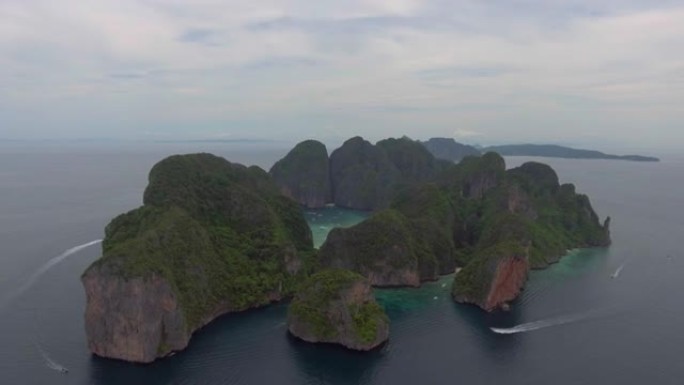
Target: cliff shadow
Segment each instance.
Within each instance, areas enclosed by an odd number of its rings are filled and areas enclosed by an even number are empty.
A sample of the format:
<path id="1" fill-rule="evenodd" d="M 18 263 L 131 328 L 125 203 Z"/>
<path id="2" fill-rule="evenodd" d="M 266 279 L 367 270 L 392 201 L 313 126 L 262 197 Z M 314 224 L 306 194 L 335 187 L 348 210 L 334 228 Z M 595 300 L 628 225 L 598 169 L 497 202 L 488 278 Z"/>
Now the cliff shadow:
<path id="1" fill-rule="evenodd" d="M 388 347 L 387 343 L 369 352 L 360 352 L 349 350 L 340 346 L 329 344 L 314 344 L 303 341 L 288 333 L 287 339 L 292 354 L 290 355 L 300 371 L 301 378 L 306 379 L 303 383 L 348 384 L 363 384 L 371 382 L 375 368 L 385 360 Z"/>
<path id="2" fill-rule="evenodd" d="M 180 357 L 172 357 L 161 360 L 152 364 L 134 364 L 122 361 L 91 356 L 89 364 L 89 383 L 101 385 L 118 385 L 123 384 L 132 385 L 165 384 L 172 383 L 178 372 Z"/>
<path id="3" fill-rule="evenodd" d="M 90 361 L 90 383 L 101 385 L 139 384 L 146 385 L 182 383 L 191 379 L 193 383 L 234 383 L 236 378 L 241 378 L 243 383 L 261 383 L 274 380 L 271 367 L 282 362 L 280 353 L 289 349 L 282 335 L 286 332 L 285 319 L 286 304 L 276 304 L 269 306 L 238 313 L 224 314 L 193 334 L 191 341 L 186 349 L 170 357 L 162 358 L 150 364 L 136 364 L 94 357 Z"/>

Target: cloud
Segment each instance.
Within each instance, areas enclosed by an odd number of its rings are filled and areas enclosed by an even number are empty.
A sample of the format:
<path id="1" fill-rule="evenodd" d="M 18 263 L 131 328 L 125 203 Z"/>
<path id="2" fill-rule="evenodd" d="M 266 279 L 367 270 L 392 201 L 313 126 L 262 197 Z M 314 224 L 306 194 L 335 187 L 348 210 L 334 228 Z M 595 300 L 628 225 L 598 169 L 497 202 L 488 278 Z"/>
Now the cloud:
<path id="1" fill-rule="evenodd" d="M 133 137 L 144 131 L 166 132 L 169 137 L 221 126 L 237 137 L 270 136 L 287 139 L 321 135 L 362 134 L 372 139 L 406 134 L 416 138 L 441 135 L 500 142 L 508 140 L 543 141 L 593 135 L 631 143 L 684 144 L 684 134 L 677 123 L 684 120 L 681 104 L 684 94 L 684 7 L 680 1 L 614 0 L 520 0 L 516 2 L 467 0 L 360 0 L 340 1 L 268 0 L 256 2 L 208 0 L 103 0 L 99 2 L 31 0 L 7 0 L 0 2 L 0 106 L 7 122 L 0 122 L 0 136 Z M 454 133 L 453 127 L 468 127 Z"/>
<path id="2" fill-rule="evenodd" d="M 182 33 L 179 37 L 180 41 L 188 43 L 205 43 L 209 42 L 211 37 L 215 35 L 215 31 L 210 29 L 200 28 L 191 28 L 182 32 Z"/>

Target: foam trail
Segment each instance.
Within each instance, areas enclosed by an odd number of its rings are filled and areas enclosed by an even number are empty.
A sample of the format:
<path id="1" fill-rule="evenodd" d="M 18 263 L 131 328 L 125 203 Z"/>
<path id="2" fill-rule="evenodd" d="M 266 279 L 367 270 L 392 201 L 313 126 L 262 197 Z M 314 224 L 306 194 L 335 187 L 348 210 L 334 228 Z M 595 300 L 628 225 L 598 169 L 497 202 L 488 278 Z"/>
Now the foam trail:
<path id="1" fill-rule="evenodd" d="M 62 373 L 68 373 L 68 369 L 51 359 L 49 356 L 40 346 L 36 345 L 46 364 L 49 368 Z"/>
<path id="2" fill-rule="evenodd" d="M 582 314 L 577 314 L 564 316 L 522 324 L 509 328 L 490 328 L 494 333 L 501 334 L 514 334 L 528 332 L 546 328 L 581 321 L 598 316 L 598 313 L 586 313 Z"/>
<path id="3" fill-rule="evenodd" d="M 280 329 L 286 325 L 286 322 L 284 321 L 279 323 L 276 326 L 271 329 L 272 330 Z"/>
<path id="4" fill-rule="evenodd" d="M 613 279 L 618 278 L 625 265 L 623 263 L 622 265 L 618 267 L 616 271 L 611 275 L 611 279 L 612 277 Z"/>
<path id="5" fill-rule="evenodd" d="M 44 274 L 53 267 L 61 262 L 70 256 L 75 254 L 84 249 L 100 243 L 103 241 L 99 239 L 87 243 L 70 248 L 58 256 L 51 259 L 30 276 L 25 283 L 16 290 L 12 292 L 0 302 L 0 309 L 21 295 L 26 291 Z"/>

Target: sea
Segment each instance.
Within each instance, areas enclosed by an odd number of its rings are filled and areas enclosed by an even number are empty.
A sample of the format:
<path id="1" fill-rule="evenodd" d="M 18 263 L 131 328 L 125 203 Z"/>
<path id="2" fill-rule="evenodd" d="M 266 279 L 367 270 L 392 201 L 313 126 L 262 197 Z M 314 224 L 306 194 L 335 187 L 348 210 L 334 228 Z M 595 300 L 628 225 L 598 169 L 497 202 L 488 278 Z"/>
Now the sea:
<path id="1" fill-rule="evenodd" d="M 684 251 L 684 155 L 663 156 L 661 163 L 638 163 L 625 161 L 506 158 L 509 168 L 533 160 L 551 164 L 563 182 L 575 183 L 579 192 L 588 194 L 601 219 L 611 215 L 613 244 L 609 249 L 568 250 L 568 255 L 547 270 L 533 271 L 525 289 L 510 311 L 488 314 L 474 307 L 454 303 L 450 297 L 451 275 L 416 289 L 376 290 L 376 296 L 391 318 L 390 341 L 380 349 L 367 353 L 356 353 L 333 346 L 306 344 L 287 335 L 285 303 L 222 317 L 195 334 L 187 350 L 145 366 L 93 357 L 87 349 L 84 327 L 85 294 L 79 278 L 85 269 L 100 256 L 104 227 L 114 216 L 140 206 L 150 167 L 166 156 L 177 153 L 210 152 L 236 162 L 268 168 L 289 149 L 280 143 L 1 142 L 0 147 L 0 384 L 154 385 L 159 384 L 493 384 L 681 384 L 684 377 Z M 333 227 L 351 226 L 367 217 L 365 213 L 335 208 L 304 211 L 318 246 Z"/>

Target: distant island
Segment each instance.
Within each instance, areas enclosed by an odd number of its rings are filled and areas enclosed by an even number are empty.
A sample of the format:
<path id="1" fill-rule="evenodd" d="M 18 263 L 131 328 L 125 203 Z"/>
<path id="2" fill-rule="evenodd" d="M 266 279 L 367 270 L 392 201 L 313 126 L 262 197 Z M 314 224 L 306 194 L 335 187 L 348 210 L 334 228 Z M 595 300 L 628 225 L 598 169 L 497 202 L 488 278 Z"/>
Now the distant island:
<path id="1" fill-rule="evenodd" d="M 466 156 L 479 155 L 489 152 L 494 152 L 504 156 L 521 156 L 578 159 L 601 159 L 635 161 L 644 162 L 658 162 L 661 160 L 655 157 L 636 155 L 614 155 L 592 150 L 577 149 L 556 145 L 525 144 L 493 146 L 480 148 L 459 143 L 451 138 L 433 138 L 422 143 L 436 158 L 456 162 L 458 162 Z"/>
<path id="2" fill-rule="evenodd" d="M 614 155 L 592 150 L 577 149 L 555 145 L 519 144 L 521 145 L 508 145 L 487 147 L 482 150 L 484 152 L 495 152 L 505 156 L 525 156 L 548 157 L 559 158 L 582 159 L 602 159 L 621 160 L 645 162 L 659 162 L 660 158 L 637 155 Z"/>
<path id="3" fill-rule="evenodd" d="M 478 156 L 482 154 L 482 151 L 476 147 L 463 144 L 457 142 L 451 138 L 432 138 L 422 144 L 438 159 L 448 160 L 454 162 L 458 162 L 468 156 Z"/>
<path id="4" fill-rule="evenodd" d="M 86 293 L 85 323 L 88 346 L 95 355 L 145 364 L 186 348 L 194 332 L 221 315 L 290 300 L 287 323 L 290 335 L 311 343 L 332 343 L 363 352 L 381 346 L 391 336 L 388 317 L 372 295 L 372 288 L 406 286 L 415 287 L 453 273 L 452 297 L 456 302 L 473 304 L 486 311 L 506 310 L 522 290 L 530 269 L 542 269 L 557 261 L 571 248 L 610 246 L 610 219 L 600 221 L 587 196 L 577 193 L 573 184 L 560 184 L 555 171 L 546 165 L 532 161 L 507 171 L 503 157 L 495 152 L 461 158 L 460 162 L 435 158 L 423 143 L 406 138 L 386 139 L 374 144 L 355 136 L 329 154 L 324 144 L 310 139 L 297 145 L 268 172 L 255 166 L 246 167 L 210 154 L 175 155 L 160 161 L 152 168 L 141 207 L 114 218 L 106 228 L 102 255 L 81 276 Z M 310 229 L 304 218 L 303 209 L 330 205 L 373 212 L 368 219 L 348 229 L 333 229 L 319 250 L 315 250 Z"/>

